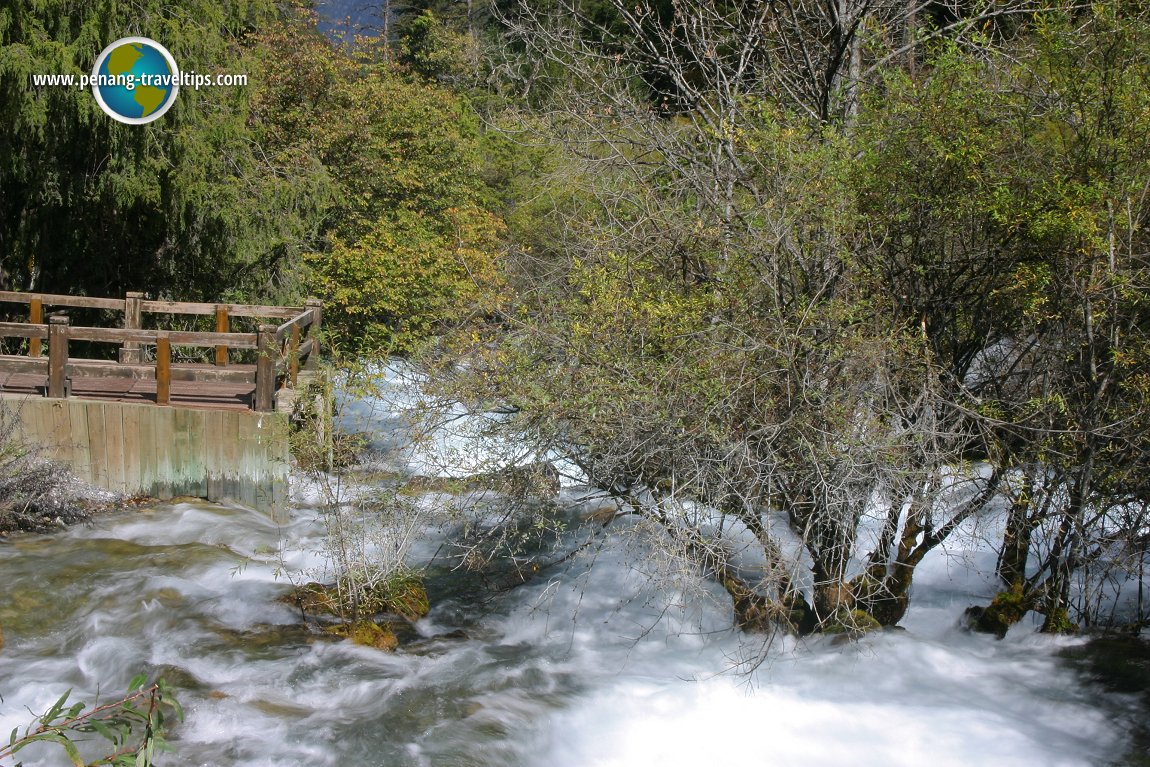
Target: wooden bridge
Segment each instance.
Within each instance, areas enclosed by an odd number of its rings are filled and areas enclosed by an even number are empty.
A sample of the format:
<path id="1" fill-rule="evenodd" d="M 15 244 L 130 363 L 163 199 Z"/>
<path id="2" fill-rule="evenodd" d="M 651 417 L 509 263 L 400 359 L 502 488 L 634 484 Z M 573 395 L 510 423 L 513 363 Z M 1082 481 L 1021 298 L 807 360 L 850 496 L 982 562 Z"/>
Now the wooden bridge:
<path id="1" fill-rule="evenodd" d="M 83 479 L 118 492 L 163 498 L 184 495 L 235 501 L 276 511 L 284 499 L 288 459 L 286 418 L 273 413 L 290 409 L 303 375 L 316 366 L 320 353 L 321 303 L 310 299 L 303 307 L 175 302 L 149 299 L 137 292 L 118 299 L 0 291 L 0 315 L 28 321 L 0 321 L 0 406 L 17 409 L 26 438 L 68 464 Z M 99 327 L 72 323 L 69 311 L 103 319 Z M 102 345 L 114 346 L 108 354 L 76 357 L 80 347 L 90 355 Z M 246 332 L 233 332 L 233 323 L 250 327 Z M 212 330 L 194 329 L 198 323 Z"/>
<path id="2" fill-rule="evenodd" d="M 175 302 L 148 300 L 140 293 L 128 293 L 125 300 L 0 291 L 0 304 L 27 305 L 28 322 L 0 322 L 0 339 L 28 339 L 26 355 L 0 354 L 0 393 L 39 393 L 54 399 L 70 397 L 225 409 L 236 408 L 267 412 L 275 409 L 275 394 L 281 387 L 295 388 L 299 371 L 318 358 L 322 305 L 312 300 L 303 307 L 289 307 Z M 121 327 L 85 327 L 71 324 L 67 315 L 56 311 L 45 319 L 45 308 L 74 308 L 103 310 L 121 314 Z M 176 317 L 214 316 L 215 328 L 212 332 L 150 329 L 142 328 L 144 315 Z M 118 345 L 118 360 L 84 359 L 69 355 L 72 341 Z M 172 347 L 211 348 L 214 352 L 214 363 L 173 363 Z M 255 332 L 229 332 L 232 318 L 277 319 L 281 324 L 260 324 Z M 255 362 L 243 364 L 233 360 L 233 351 L 255 350 Z"/>

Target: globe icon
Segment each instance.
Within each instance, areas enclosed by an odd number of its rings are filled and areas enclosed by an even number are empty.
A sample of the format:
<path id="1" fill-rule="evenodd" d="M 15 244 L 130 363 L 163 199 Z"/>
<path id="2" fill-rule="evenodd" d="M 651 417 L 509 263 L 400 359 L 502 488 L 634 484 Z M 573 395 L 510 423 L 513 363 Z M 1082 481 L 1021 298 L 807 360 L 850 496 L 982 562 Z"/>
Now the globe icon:
<path id="1" fill-rule="evenodd" d="M 171 54 L 162 46 L 148 38 L 132 37 L 119 40 L 106 48 L 98 58 L 93 73 L 93 93 L 102 109 L 113 118 L 121 122 L 132 124 L 148 123 L 162 116 L 174 102 L 178 89 L 179 71 Z"/>

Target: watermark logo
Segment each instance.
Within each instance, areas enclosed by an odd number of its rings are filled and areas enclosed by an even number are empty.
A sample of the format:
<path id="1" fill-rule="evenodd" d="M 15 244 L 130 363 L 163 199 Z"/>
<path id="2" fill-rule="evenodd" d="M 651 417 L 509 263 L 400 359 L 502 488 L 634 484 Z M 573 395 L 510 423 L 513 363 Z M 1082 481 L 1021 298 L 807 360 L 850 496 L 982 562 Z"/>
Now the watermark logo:
<path id="1" fill-rule="evenodd" d="M 180 71 L 171 52 L 150 38 L 134 36 L 119 39 L 103 50 L 97 59 L 91 74 L 30 74 L 30 83 L 33 88 L 62 87 L 90 90 L 103 111 L 118 122 L 134 125 L 148 124 L 163 116 L 173 105 L 181 87 L 199 91 L 203 88 L 247 86 L 247 74 L 200 74 L 195 71 Z"/>
<path id="2" fill-rule="evenodd" d="M 168 50 L 158 43 L 146 37 L 125 37 L 114 42 L 102 51 L 96 61 L 91 78 L 92 92 L 99 106 L 112 118 L 127 124 L 147 124 L 159 118 L 174 104 L 180 86 L 180 74 L 174 58 Z"/>

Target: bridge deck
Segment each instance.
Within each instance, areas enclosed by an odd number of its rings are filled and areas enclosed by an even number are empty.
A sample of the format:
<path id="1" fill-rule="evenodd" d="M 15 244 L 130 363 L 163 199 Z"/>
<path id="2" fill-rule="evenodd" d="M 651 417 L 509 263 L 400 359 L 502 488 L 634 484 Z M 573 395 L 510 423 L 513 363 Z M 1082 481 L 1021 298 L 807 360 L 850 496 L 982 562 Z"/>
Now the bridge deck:
<path id="1" fill-rule="evenodd" d="M 247 410 L 253 408 L 255 384 L 205 381 L 185 381 L 173 380 L 170 384 L 170 404 L 174 406 L 230 410 Z M 157 386 L 155 379 L 112 378 L 84 377 L 72 378 L 70 395 L 75 398 L 115 402 L 156 403 Z M 32 373 L 0 373 L 0 393 L 43 397 L 48 383 L 48 375 Z M 232 365 L 230 369 L 254 372 L 255 366 Z M 172 365 L 174 371 L 182 366 Z"/>

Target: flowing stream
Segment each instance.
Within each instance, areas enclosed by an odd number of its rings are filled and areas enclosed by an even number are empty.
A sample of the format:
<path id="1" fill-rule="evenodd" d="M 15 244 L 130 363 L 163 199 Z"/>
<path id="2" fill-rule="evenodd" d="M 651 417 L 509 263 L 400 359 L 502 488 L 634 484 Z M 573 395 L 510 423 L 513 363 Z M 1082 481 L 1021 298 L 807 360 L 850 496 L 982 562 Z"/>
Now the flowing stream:
<path id="1" fill-rule="evenodd" d="M 26 725 L 67 690 L 87 703 L 115 698 L 138 672 L 166 676 L 187 711 L 164 767 L 346 766 L 521 767 L 899 766 L 964 767 L 1146 764 L 1132 753 L 1131 733 L 1145 733 L 1140 698 L 1096 685 L 1058 655 L 1083 641 L 1037 636 L 1032 625 L 1017 626 L 1003 641 L 964 632 L 956 625 L 963 609 L 993 593 L 983 575 L 994 560 L 973 535 L 947 552 L 935 551 L 920 567 L 905 630 L 871 634 L 856 642 L 779 640 L 771 648 L 732 629 L 730 599 L 707 581 L 687 571 L 652 581 L 641 541 L 621 523 L 591 555 L 570 557 L 516 588 L 495 587 L 436 558 L 446 531 L 433 528 L 412 554 L 412 564 L 425 567 L 432 610 L 394 654 L 318 636 L 301 625 L 298 612 L 278 599 L 322 564 L 319 515 L 304 505 L 284 527 L 245 509 L 195 501 L 121 513 L 50 536 L 19 536 L 0 544 L 0 622 L 7 644 L 0 652 L 0 734 Z M 394 399 L 346 408 L 379 443 L 403 443 Z M 25 766 L 66 764 L 63 751 L 29 749 L 19 754 Z M 403 396 L 392 367 L 384 372 L 392 394 Z M 433 460 L 409 454 L 407 462 L 426 472 Z M 452 454 L 451 440 L 436 440 L 433 453 Z M 477 449 L 455 441 L 456 461 Z"/>
<path id="2" fill-rule="evenodd" d="M 758 647 L 732 630 L 723 600 L 685 599 L 674 589 L 651 590 L 625 538 L 608 542 L 593 564 L 577 558 L 516 589 L 486 593 L 466 574 L 432 569 L 428 583 L 434 608 L 399 652 L 388 653 L 314 636 L 298 626 L 298 614 L 275 599 L 289 587 L 279 569 L 299 570 L 313 564 L 301 550 L 319 533 L 313 514 L 300 509 L 295 522 L 281 529 L 253 511 L 203 503 L 181 503 L 109 517 L 53 536 L 20 537 L 0 547 L 0 619 L 8 641 L 0 656 L 0 733 L 26 723 L 70 687 L 82 701 L 117 693 L 136 672 L 164 673 L 175 685 L 188 713 L 164 765 L 489 765 L 698 767 L 702 765 L 1101 765 L 1122 760 L 1130 722 L 1139 714 L 1132 699 L 1101 691 L 1056 657 L 1055 650 L 1073 640 L 1050 640 L 1022 629 L 1001 642 L 957 630 L 954 616 L 972 599 L 962 561 L 939 556 L 922 571 L 922 599 L 904 622 L 908 630 L 882 633 L 845 645 L 822 640 L 776 646 L 755 670 L 734 668 Z M 24 759 L 24 764 L 62 764 L 62 751 Z"/>

